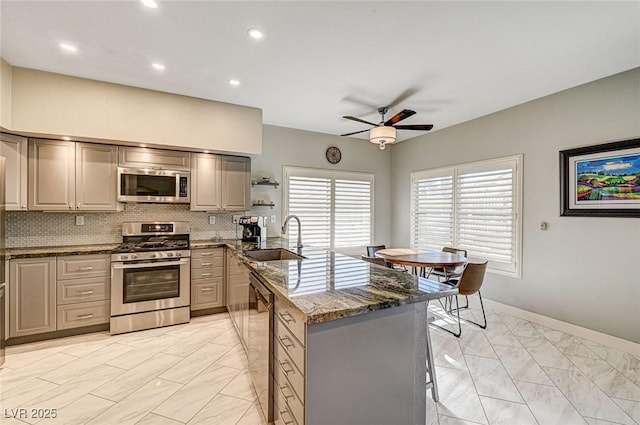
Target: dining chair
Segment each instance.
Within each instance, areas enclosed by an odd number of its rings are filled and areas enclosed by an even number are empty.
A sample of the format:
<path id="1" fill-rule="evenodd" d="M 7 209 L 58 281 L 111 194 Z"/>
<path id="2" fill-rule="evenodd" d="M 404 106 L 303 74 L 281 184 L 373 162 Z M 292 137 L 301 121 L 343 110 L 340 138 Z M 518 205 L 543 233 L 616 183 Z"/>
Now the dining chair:
<path id="1" fill-rule="evenodd" d="M 376 245 L 374 246 L 366 246 L 367 256 L 372 257 L 374 257 L 376 252 L 379 250 L 386 249 L 386 245 Z"/>
<path id="2" fill-rule="evenodd" d="M 447 282 L 454 278 L 458 278 L 461 276 L 463 269 L 462 267 L 436 267 L 431 270 L 426 277 L 428 278 L 432 275 L 435 275 L 439 280 L 443 278 Z M 441 252 L 446 252 L 467 257 L 467 250 L 450 247 L 443 247 Z"/>
<path id="3" fill-rule="evenodd" d="M 488 260 L 477 263 L 467 263 L 458 281 L 454 279 L 447 282 L 458 289 L 458 294 L 454 296 L 456 307 L 445 308 L 445 312 L 452 316 L 455 311 L 457 317 L 458 331 L 457 333 L 434 323 L 432 325 L 450 333 L 459 338 L 462 330 L 461 327 L 460 310 L 469 307 L 468 296 L 476 293 L 478 294 L 483 317 L 484 325 L 468 319 L 466 321 L 476 325 L 483 329 L 487 328 L 486 316 L 480 291 L 484 278 L 487 266 Z M 460 307 L 458 301 L 458 295 L 462 295 L 466 296 L 467 302 L 466 306 Z"/>
<path id="4" fill-rule="evenodd" d="M 365 261 L 379 265 L 385 266 L 386 267 L 390 267 L 390 265 L 382 258 L 378 257 L 368 256 L 362 255 L 361 258 L 364 262 Z"/>

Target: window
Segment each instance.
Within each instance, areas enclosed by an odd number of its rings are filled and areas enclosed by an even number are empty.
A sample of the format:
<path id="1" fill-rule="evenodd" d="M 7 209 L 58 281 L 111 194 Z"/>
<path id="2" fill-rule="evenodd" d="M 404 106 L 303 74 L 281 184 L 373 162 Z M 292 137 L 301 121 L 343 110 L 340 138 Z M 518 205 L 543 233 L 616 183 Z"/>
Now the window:
<path id="1" fill-rule="evenodd" d="M 359 248 L 371 244 L 373 219 L 372 209 L 373 195 L 373 174 L 352 172 L 334 172 L 328 170 L 284 167 L 284 195 L 285 215 L 293 214 L 299 217 L 302 223 L 304 244 L 332 249 L 341 248 Z M 297 234 L 297 222 L 293 219 L 289 224 L 288 234 Z"/>
<path id="2" fill-rule="evenodd" d="M 520 277 L 521 251 L 521 189 L 522 185 L 521 170 L 522 155 L 412 173 L 411 226 L 411 247 L 440 251 L 445 245 L 467 250 L 469 256 L 489 259 L 488 270 L 497 273 Z"/>

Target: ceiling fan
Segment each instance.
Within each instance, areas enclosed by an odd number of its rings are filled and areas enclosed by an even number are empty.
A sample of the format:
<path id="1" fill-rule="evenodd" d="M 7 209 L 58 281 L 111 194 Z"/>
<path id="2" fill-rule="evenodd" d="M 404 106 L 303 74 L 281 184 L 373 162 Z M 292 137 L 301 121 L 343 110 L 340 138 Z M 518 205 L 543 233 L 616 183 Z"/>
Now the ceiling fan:
<path id="1" fill-rule="evenodd" d="M 381 122 L 377 124 L 351 116 L 343 116 L 343 118 L 375 126 L 371 129 L 358 131 L 344 134 L 340 136 L 348 136 L 361 133 L 366 131 L 370 131 L 369 138 L 370 142 L 378 144 L 381 150 L 384 150 L 387 144 L 395 143 L 396 139 L 396 130 L 409 130 L 428 131 L 434 128 L 432 124 L 397 125 L 397 123 L 417 113 L 408 109 L 404 109 L 385 121 L 384 115 L 388 112 L 389 107 L 379 107 L 377 110 L 381 117 Z"/>

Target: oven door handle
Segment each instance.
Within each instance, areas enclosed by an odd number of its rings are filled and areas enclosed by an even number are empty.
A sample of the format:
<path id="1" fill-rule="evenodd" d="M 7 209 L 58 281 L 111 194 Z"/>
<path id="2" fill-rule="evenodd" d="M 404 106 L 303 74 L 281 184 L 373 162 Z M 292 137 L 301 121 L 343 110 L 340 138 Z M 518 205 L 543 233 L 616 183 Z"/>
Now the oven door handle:
<path id="1" fill-rule="evenodd" d="M 147 268 L 163 266 L 167 266 L 182 265 L 187 263 L 187 260 L 178 260 L 180 261 L 160 262 L 146 263 L 126 264 L 116 263 L 112 263 L 112 269 L 120 269 L 143 268 Z"/>

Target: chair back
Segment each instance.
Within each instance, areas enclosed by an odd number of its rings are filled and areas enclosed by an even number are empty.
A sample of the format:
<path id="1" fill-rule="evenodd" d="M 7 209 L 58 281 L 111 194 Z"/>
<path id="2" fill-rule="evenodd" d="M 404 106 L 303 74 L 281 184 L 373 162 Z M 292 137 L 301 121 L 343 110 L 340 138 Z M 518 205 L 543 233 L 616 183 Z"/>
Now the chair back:
<path id="1" fill-rule="evenodd" d="M 362 255 L 361 258 L 362 260 L 379 265 L 383 266 L 388 267 L 386 261 L 382 258 Z"/>
<path id="2" fill-rule="evenodd" d="M 483 262 L 479 263 L 467 263 L 467 264 L 456 286 L 459 291 L 459 295 L 471 295 L 476 293 L 481 288 L 483 281 L 488 261 L 487 259 Z"/>
<path id="3" fill-rule="evenodd" d="M 387 248 L 386 247 L 386 245 L 378 245 L 374 246 L 366 246 L 367 256 L 372 257 L 374 257 L 376 252 L 379 250 Z"/>
<path id="4" fill-rule="evenodd" d="M 446 252 L 458 255 L 467 256 L 467 250 L 463 249 L 459 249 L 451 247 L 443 247 L 442 250 L 442 252 Z"/>

